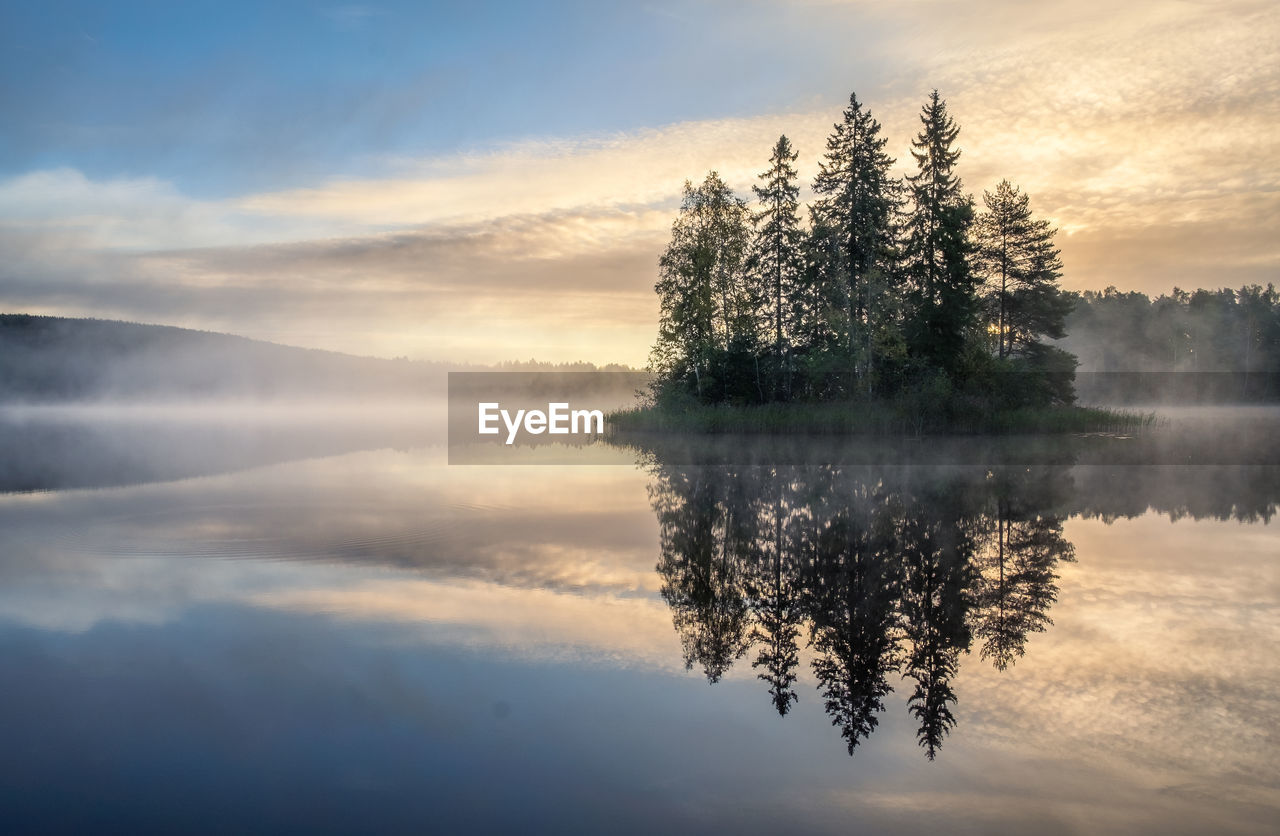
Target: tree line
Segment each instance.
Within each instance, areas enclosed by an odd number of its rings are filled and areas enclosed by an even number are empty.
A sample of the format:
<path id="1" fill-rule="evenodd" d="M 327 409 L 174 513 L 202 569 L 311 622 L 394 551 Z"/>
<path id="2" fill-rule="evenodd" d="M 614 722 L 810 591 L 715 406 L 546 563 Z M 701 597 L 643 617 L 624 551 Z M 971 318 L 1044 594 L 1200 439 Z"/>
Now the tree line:
<path id="1" fill-rule="evenodd" d="M 1175 287 L 1172 293 L 1152 299 L 1140 292 L 1120 292 L 1114 287 L 1071 295 L 1074 308 L 1068 319 L 1069 346 L 1080 358 L 1082 370 L 1094 372 L 1131 371 L 1175 372 L 1246 372 L 1273 373 L 1280 369 L 1280 295 L 1270 283 L 1264 288 L 1256 284 L 1234 289 L 1184 291 Z"/>
<path id="2" fill-rule="evenodd" d="M 916 172 L 895 179 L 880 124 L 854 94 L 829 137 L 813 187 L 815 197 L 802 224 L 795 150 L 785 135 L 779 138 L 754 190 L 756 206 L 749 206 L 712 170 L 699 185 L 687 181 L 669 245 L 659 260 L 660 323 L 651 359 L 658 402 L 694 399 L 708 404 L 894 397 L 907 393 L 945 400 L 968 398 L 1010 406 L 1070 403 L 1074 357 L 1044 341 L 1062 337 L 1072 302 L 1058 287 L 1062 266 L 1049 223 L 1032 215 L 1028 196 L 1006 180 L 984 195 L 980 212 L 957 174 L 959 128 L 935 89 L 920 113 L 921 130 L 911 143 Z"/>

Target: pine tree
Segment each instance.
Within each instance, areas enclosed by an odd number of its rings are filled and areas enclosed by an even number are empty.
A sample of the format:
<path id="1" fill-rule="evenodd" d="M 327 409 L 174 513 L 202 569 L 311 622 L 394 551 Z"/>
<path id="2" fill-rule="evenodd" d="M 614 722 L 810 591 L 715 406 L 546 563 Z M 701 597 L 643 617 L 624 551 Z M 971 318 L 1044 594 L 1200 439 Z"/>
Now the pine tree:
<path id="1" fill-rule="evenodd" d="M 848 107 L 827 142 L 827 151 L 814 184 L 814 192 L 823 196 L 813 208 L 823 228 L 829 231 L 836 243 L 841 281 L 837 287 L 840 295 L 832 304 L 843 311 L 845 349 L 851 358 L 862 356 L 857 370 L 869 385 L 876 323 L 886 320 L 881 306 L 893 241 L 893 221 L 897 202 L 895 188 L 888 171 L 895 161 L 882 151 L 888 140 L 880 136 L 881 126 L 851 93 Z"/>
<path id="2" fill-rule="evenodd" d="M 750 267 L 755 278 L 766 338 L 771 340 L 774 354 L 780 369 L 790 352 L 790 340 L 796 324 L 795 302 L 803 264 L 800 248 L 804 236 L 799 226 L 797 173 L 792 164 L 799 158 L 786 136 L 782 134 L 774 146 L 768 170 L 758 176 L 765 184 L 752 187 L 763 208 L 754 217 L 755 228 Z"/>
<path id="3" fill-rule="evenodd" d="M 1062 338 L 1065 320 L 1073 305 L 1062 293 L 1057 284 L 1062 268 L 1059 252 L 1053 245 L 1054 231 L 1047 220 L 1033 219 L 1028 196 L 1006 180 L 1001 180 L 994 193 L 984 192 L 985 211 L 979 216 L 976 226 L 978 261 L 985 280 L 988 316 L 997 339 L 997 356 L 1004 358 L 1036 342 L 1038 337 Z"/>
<path id="4" fill-rule="evenodd" d="M 921 111 L 922 130 L 913 141 L 911 154 L 917 163 L 917 173 L 907 177 L 907 188 L 912 200 L 912 211 L 907 223 L 906 261 L 911 284 L 912 309 L 909 336 L 913 352 L 928 365 L 954 372 L 976 311 L 974 280 L 970 267 L 971 248 L 968 236 L 973 217 L 972 199 L 963 193 L 961 179 L 953 172 L 961 153 L 955 145 L 960 130 L 948 112 L 936 89 Z"/>

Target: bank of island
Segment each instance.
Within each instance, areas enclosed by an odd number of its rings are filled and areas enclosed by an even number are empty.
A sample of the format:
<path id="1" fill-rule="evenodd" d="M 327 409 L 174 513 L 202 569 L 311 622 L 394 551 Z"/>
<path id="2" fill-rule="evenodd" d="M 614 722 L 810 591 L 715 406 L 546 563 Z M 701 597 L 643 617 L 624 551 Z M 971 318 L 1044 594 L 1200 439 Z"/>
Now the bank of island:
<path id="1" fill-rule="evenodd" d="M 610 415 L 614 431 L 875 433 L 1132 431 L 1152 423 L 1152 415 L 1077 406 L 1074 382 L 1077 356 L 1060 346 L 1068 317 L 1081 302 L 1107 308 L 1124 293 L 1076 294 L 1061 290 L 1062 264 L 1050 223 L 1033 215 L 1028 195 L 1005 179 L 984 194 L 980 211 L 957 175 L 959 128 L 935 90 L 920 112 L 921 130 L 911 143 L 916 172 L 896 179 L 880 125 L 854 95 L 829 137 L 802 225 L 795 151 L 785 134 L 777 140 L 750 207 L 712 170 L 698 186 L 687 182 L 669 245 L 659 260 L 660 323 L 650 362 L 655 378 L 644 405 Z M 1267 315 L 1252 318 L 1240 344 L 1259 346 L 1244 368 L 1276 349 L 1276 294 L 1271 287 L 1223 291 L 1242 311 L 1248 295 Z M 1183 370 L 1175 337 L 1171 370 Z M 1188 297 L 1175 299 L 1184 308 L 1193 307 Z"/>

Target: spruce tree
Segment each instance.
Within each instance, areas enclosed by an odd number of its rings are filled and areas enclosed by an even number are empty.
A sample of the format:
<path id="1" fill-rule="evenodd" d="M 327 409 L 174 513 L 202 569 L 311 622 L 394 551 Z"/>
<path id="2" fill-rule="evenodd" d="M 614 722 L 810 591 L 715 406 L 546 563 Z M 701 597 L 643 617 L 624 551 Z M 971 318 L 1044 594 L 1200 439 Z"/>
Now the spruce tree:
<path id="1" fill-rule="evenodd" d="M 836 287 L 840 296 L 831 303 L 843 313 L 844 348 L 851 359 L 861 357 L 856 370 L 868 383 L 873 354 L 875 326 L 886 321 L 882 298 L 890 271 L 888 265 L 893 245 L 893 225 L 897 193 L 888 171 L 894 162 L 883 150 L 888 140 L 880 136 L 881 126 L 852 94 L 848 106 L 827 141 L 827 151 L 814 184 L 814 192 L 822 197 L 813 208 L 823 227 L 833 236 L 837 249 L 837 264 L 841 280 Z"/>
<path id="2" fill-rule="evenodd" d="M 766 338 L 770 343 L 780 370 L 790 353 L 790 339 L 797 323 L 794 309 L 803 263 L 800 249 L 803 237 L 799 224 L 797 172 L 792 165 L 798 157 L 786 136 L 782 134 L 774 146 L 768 170 L 758 176 L 764 185 L 753 185 L 753 190 L 761 204 L 761 210 L 754 216 L 755 228 L 750 267 L 756 280 L 757 295 Z"/>
<path id="3" fill-rule="evenodd" d="M 948 112 L 945 104 L 935 89 L 921 111 L 922 130 L 913 141 L 911 154 L 917 163 L 917 174 L 907 176 L 907 188 L 913 205 L 907 224 L 906 259 L 911 288 L 912 309 L 908 336 L 913 353 L 930 367 L 956 372 L 967 334 L 976 312 L 976 295 L 970 263 L 971 247 L 968 234 L 973 218 L 972 199 L 962 192 L 962 183 L 954 170 L 961 153 L 955 145 L 960 130 Z"/>
<path id="4" fill-rule="evenodd" d="M 838 323 L 843 320 L 843 309 L 839 302 L 844 281 L 844 273 L 840 266 L 839 245 L 835 231 L 825 226 L 820 216 L 809 206 L 809 229 L 803 237 L 801 247 L 802 269 L 792 300 L 793 329 L 792 334 L 793 363 L 800 374 L 795 392 L 811 397 L 825 398 L 834 393 L 829 383 L 839 377 L 835 361 L 841 355 Z"/>

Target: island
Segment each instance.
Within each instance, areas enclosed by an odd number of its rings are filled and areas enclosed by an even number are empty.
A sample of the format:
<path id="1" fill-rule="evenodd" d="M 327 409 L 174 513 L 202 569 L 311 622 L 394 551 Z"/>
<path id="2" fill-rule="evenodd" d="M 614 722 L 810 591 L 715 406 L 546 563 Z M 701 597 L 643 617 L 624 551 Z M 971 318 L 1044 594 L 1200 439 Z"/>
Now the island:
<path id="1" fill-rule="evenodd" d="M 1094 345 L 1125 345 L 1147 334 L 1157 362 L 1137 350 L 1118 365 L 1128 371 L 1244 373 L 1245 380 L 1220 387 L 1250 399 L 1276 397 L 1274 376 L 1253 371 L 1276 368 L 1280 338 L 1280 306 L 1273 286 L 1163 296 L 1153 304 L 1141 294 L 1069 292 L 1060 287 L 1063 267 L 1051 222 L 1032 213 L 1029 195 L 1005 179 L 983 194 L 980 210 L 957 174 L 960 129 L 935 89 L 920 112 L 920 130 L 910 146 L 916 171 L 896 178 L 880 124 L 854 94 L 830 134 L 802 225 L 796 151 L 785 134 L 778 139 L 749 206 L 712 170 L 698 186 L 687 181 L 669 244 L 659 260 L 660 319 L 651 357 L 653 381 L 640 405 L 608 416 L 614 431 L 891 434 L 1134 431 L 1153 424 L 1153 412 L 1078 406 L 1075 382 L 1078 360 L 1066 325 L 1074 312 L 1080 325 L 1103 330 Z M 1157 309 L 1160 328 L 1150 328 L 1138 298 Z M 1156 386 L 1151 381 L 1127 382 L 1121 388 Z M 1092 366 L 1103 373 L 1116 365 L 1105 361 Z"/>

